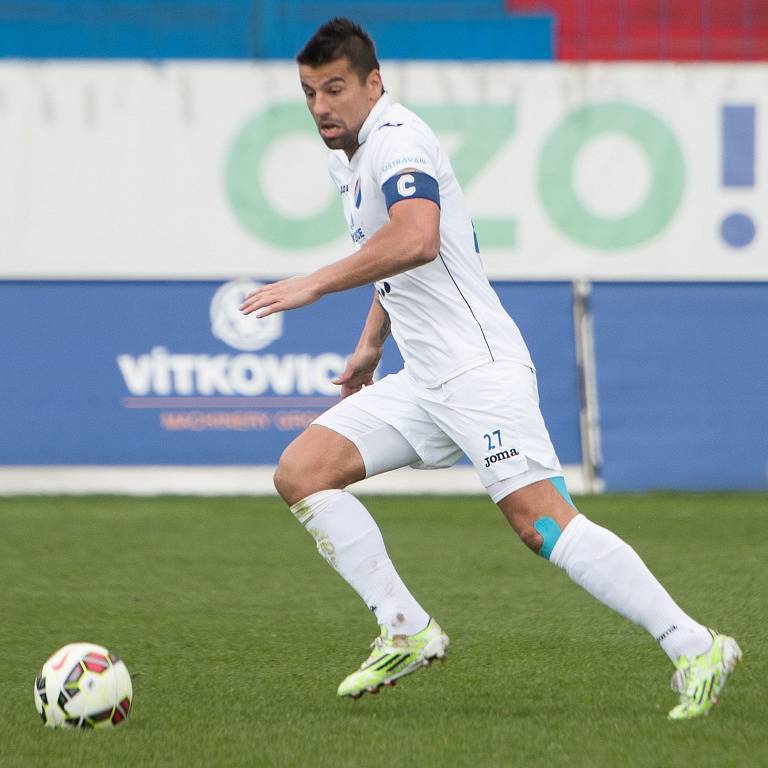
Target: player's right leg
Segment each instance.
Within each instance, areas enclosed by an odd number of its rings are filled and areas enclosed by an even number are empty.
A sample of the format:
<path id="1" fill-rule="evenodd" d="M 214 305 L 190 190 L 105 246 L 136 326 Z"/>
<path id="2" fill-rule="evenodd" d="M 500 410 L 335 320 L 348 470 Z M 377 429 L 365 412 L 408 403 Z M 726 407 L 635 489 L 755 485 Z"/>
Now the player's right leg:
<path id="1" fill-rule="evenodd" d="M 275 475 L 276 488 L 298 520 L 315 539 L 319 553 L 356 591 L 375 615 L 379 624 L 392 634 L 414 634 L 424 629 L 430 618 L 410 593 L 398 575 L 387 553 L 379 528 L 366 508 L 355 496 L 344 490 L 347 485 L 364 478 L 366 474 L 363 459 L 356 445 L 346 437 L 324 426 L 313 424 L 284 451 Z"/>
<path id="2" fill-rule="evenodd" d="M 388 555 L 378 527 L 369 513 L 359 500 L 343 489 L 362 478 L 420 461 L 419 456 L 403 435 L 375 414 L 392 410 L 401 417 L 408 404 L 387 402 L 386 393 L 394 388 L 389 384 L 382 387 L 384 395 L 374 395 L 372 386 L 365 397 L 368 408 L 358 407 L 357 402 L 362 393 L 347 398 L 324 414 L 288 447 L 281 458 L 275 477 L 276 488 L 297 518 L 315 538 L 319 552 L 357 592 L 377 618 L 382 631 L 373 644 L 373 651 L 360 668 L 347 677 L 339 687 L 339 695 L 357 697 L 366 691 L 377 692 L 382 685 L 393 685 L 395 680 L 426 665 L 433 658 L 443 656 L 449 639 L 414 598 L 400 578 Z M 419 414 L 409 414 L 418 422 Z"/>

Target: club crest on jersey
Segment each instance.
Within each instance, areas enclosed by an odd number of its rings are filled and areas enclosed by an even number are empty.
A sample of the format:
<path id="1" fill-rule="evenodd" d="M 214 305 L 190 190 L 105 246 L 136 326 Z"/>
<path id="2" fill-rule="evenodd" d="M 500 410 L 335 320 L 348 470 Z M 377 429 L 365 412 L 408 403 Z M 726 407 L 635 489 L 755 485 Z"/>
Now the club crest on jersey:
<path id="1" fill-rule="evenodd" d="M 353 243 L 357 243 L 361 240 L 365 238 L 365 234 L 362 228 L 356 225 L 354 214 L 350 212 L 349 227 L 350 235 L 352 239 Z"/>
<path id="2" fill-rule="evenodd" d="M 362 197 L 361 180 L 359 176 L 355 183 L 354 188 L 354 192 L 353 196 L 354 202 L 355 207 L 359 209 L 361 204 Z"/>

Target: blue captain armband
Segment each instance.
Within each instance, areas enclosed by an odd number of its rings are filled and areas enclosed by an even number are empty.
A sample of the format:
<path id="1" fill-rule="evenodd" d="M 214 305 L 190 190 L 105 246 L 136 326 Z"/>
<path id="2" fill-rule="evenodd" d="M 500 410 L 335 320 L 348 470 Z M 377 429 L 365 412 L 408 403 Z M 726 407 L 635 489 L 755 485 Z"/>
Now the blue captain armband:
<path id="1" fill-rule="evenodd" d="M 414 171 L 407 171 L 395 175 L 388 179 L 382 186 L 388 211 L 396 203 L 402 200 L 421 198 L 430 200 L 440 207 L 439 185 L 436 179 L 426 173 Z"/>

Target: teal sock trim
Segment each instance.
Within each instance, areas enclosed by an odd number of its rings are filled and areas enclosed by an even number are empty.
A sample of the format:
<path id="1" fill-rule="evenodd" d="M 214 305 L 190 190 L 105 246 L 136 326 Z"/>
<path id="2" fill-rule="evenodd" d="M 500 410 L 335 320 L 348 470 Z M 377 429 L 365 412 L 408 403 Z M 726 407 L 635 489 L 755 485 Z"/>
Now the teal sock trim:
<path id="1" fill-rule="evenodd" d="M 551 483 L 565 500 L 568 503 L 575 508 L 575 505 L 570 496 L 565 483 L 564 477 L 560 476 L 549 478 Z"/>
<path id="2" fill-rule="evenodd" d="M 558 524 L 550 517 L 541 517 L 535 521 L 534 526 L 535 530 L 542 536 L 543 542 L 538 554 L 547 559 L 549 559 L 556 543 L 561 534 L 561 530 Z"/>

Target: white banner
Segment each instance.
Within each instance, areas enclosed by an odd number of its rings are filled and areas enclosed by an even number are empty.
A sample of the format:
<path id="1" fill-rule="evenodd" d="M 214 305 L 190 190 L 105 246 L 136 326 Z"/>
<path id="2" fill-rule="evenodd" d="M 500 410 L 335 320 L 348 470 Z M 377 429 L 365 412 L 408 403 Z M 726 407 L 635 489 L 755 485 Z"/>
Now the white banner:
<path id="1" fill-rule="evenodd" d="M 292 63 L 0 63 L 0 278 L 190 278 L 271 277 L 305 272 L 352 251 L 336 195 L 325 170 L 326 153 L 304 105 Z M 444 140 L 470 205 L 489 275 L 498 279 L 767 279 L 768 155 L 768 65 L 564 65 L 384 63 L 383 82 L 395 98 L 421 114 Z"/>

